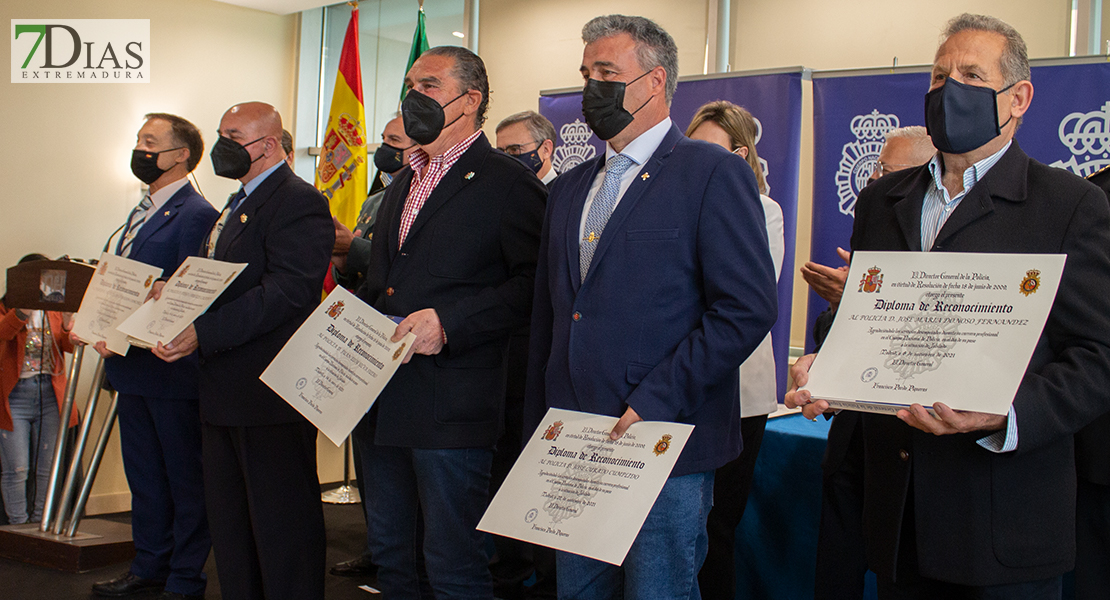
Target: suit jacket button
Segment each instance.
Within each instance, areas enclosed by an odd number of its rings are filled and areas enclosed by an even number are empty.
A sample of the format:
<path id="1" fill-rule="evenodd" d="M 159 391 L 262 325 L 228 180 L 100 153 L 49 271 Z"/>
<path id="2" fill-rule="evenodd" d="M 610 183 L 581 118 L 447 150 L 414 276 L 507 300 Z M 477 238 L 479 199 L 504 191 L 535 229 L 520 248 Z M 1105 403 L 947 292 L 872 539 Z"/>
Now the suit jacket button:
<path id="1" fill-rule="evenodd" d="M 386 291 L 387 296 L 393 296 L 395 291 L 393 287 L 389 287 Z"/>
<path id="2" fill-rule="evenodd" d="M 581 314 L 577 311 L 573 313 L 572 318 L 575 321 L 579 321 L 581 318 Z"/>
<path id="3" fill-rule="evenodd" d="M 899 451 L 899 455 L 900 459 L 904 462 L 909 460 L 910 455 L 905 449 Z"/>

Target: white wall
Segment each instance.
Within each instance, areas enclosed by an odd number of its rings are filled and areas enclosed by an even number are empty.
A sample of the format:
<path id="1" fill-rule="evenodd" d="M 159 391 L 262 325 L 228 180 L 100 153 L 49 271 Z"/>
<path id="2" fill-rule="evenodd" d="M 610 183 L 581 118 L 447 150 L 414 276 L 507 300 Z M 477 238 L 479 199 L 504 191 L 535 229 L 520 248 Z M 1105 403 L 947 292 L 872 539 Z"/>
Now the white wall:
<path id="1" fill-rule="evenodd" d="M 107 236 L 120 225 L 140 198 L 140 183 L 129 171 L 130 153 L 145 112 L 169 112 L 188 118 L 203 131 L 207 153 L 195 171 L 208 200 L 220 208 L 239 183 L 214 176 L 208 156 L 222 112 L 235 103 L 254 99 L 272 103 L 290 121 L 294 113 L 298 16 L 276 15 L 207 0 L 98 0 L 90 3 L 61 0 L 3 0 L 0 13 L 6 29 L 12 19 L 150 18 L 150 84 L 11 84 L 7 74 L 0 78 L 0 128 L 4 141 L 0 150 L 0 265 L 5 268 L 29 252 L 97 258 Z M 89 504 L 90 514 L 128 510 L 130 499 L 119 456 L 118 434 L 114 434 Z M 334 481 L 342 477 L 338 451 L 321 435 L 320 458 L 322 480 Z M 93 362 L 87 359 L 77 406 L 84 408 Z M 94 433 L 106 407 L 105 395 Z"/>

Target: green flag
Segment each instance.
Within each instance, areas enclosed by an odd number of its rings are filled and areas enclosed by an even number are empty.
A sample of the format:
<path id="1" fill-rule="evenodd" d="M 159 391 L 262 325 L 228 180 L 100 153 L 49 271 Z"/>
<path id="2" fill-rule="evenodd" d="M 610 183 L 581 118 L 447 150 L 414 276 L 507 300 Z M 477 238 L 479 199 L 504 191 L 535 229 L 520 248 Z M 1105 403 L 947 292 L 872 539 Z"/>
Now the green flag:
<path id="1" fill-rule="evenodd" d="M 417 27 L 415 31 L 408 61 L 405 71 L 406 75 L 418 58 L 426 51 L 430 48 L 426 35 L 425 14 L 421 3 L 418 13 Z M 403 100 L 406 94 L 407 90 L 403 82 L 399 99 Z"/>

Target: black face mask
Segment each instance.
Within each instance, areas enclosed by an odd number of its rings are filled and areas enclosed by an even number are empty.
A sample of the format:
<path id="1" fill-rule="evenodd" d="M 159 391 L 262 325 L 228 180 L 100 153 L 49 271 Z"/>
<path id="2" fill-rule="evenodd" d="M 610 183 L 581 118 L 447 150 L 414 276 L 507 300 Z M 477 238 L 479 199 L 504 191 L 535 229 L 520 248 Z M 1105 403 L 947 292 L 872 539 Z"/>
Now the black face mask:
<path id="1" fill-rule="evenodd" d="M 412 147 L 404 148 L 397 148 L 383 142 L 374 153 L 374 163 L 379 171 L 392 174 L 400 170 L 404 165 L 403 152 Z"/>
<path id="2" fill-rule="evenodd" d="M 582 102 L 584 116 L 592 131 L 600 140 L 609 140 L 625 129 L 634 119 L 634 114 L 644 107 L 651 98 L 630 114 L 624 107 L 625 88 L 651 72 L 647 71 L 628 83 L 616 81 L 604 81 L 588 79 L 585 85 Z"/>
<path id="3" fill-rule="evenodd" d="M 156 152 L 152 152 L 136 149 L 133 152 L 130 165 L 132 173 L 140 180 L 149 186 L 168 170 L 159 168 L 157 164 L 159 155 L 164 152 L 168 152 L 184 148 L 185 147 L 178 147 Z"/>
<path id="4" fill-rule="evenodd" d="M 252 160 L 246 147 L 266 138 L 264 136 L 244 145 L 221 135 L 214 145 L 210 153 L 215 173 L 219 176 L 231 179 L 238 179 L 246 175 L 250 170 L 252 164 L 265 155 L 261 155 L 256 159 Z"/>
<path id="5" fill-rule="evenodd" d="M 925 97 L 925 117 L 927 130 L 935 147 L 942 152 L 952 154 L 962 154 L 976 149 L 986 144 L 999 135 L 1002 127 L 1006 126 L 1013 117 L 1000 126 L 998 122 L 996 96 L 1013 87 L 1016 83 L 997 91 L 989 87 L 967 85 L 949 78 L 943 85 L 927 93 Z"/>
<path id="6" fill-rule="evenodd" d="M 542 169 L 544 162 L 539 153 L 539 147 L 533 151 L 512 156 L 514 158 L 521 162 L 535 173 L 537 174 Z"/>
<path id="7" fill-rule="evenodd" d="M 468 93 L 464 92 L 447 103 L 441 106 L 436 100 L 411 88 L 402 103 L 402 114 L 405 132 L 407 136 L 419 145 L 427 145 L 433 143 L 439 136 L 444 128 L 452 124 L 463 116 L 463 112 L 450 123 L 445 124 L 444 108 Z"/>

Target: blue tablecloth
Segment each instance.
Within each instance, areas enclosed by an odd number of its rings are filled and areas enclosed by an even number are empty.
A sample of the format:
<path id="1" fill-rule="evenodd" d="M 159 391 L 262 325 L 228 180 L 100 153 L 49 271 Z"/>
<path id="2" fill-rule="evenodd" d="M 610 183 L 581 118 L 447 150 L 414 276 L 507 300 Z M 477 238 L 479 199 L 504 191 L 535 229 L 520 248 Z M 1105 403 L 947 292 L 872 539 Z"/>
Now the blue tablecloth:
<path id="1" fill-rule="evenodd" d="M 811 422 L 799 414 L 769 419 L 754 473 L 754 482 L 743 519 L 737 530 L 737 599 L 786 600 L 813 598 L 817 538 L 820 516 L 821 486 L 821 461 L 825 448 L 830 422 L 822 419 Z M 875 598 L 873 575 L 869 575 L 866 598 Z"/>

